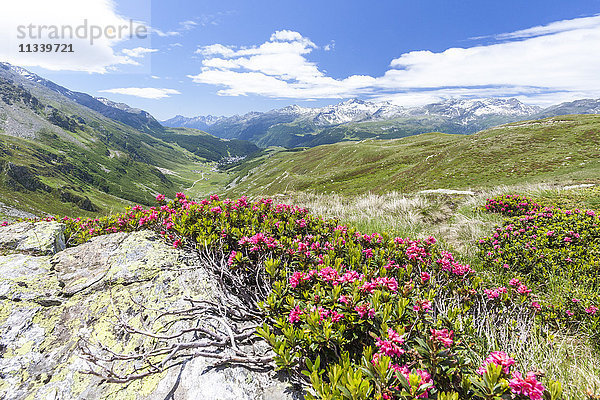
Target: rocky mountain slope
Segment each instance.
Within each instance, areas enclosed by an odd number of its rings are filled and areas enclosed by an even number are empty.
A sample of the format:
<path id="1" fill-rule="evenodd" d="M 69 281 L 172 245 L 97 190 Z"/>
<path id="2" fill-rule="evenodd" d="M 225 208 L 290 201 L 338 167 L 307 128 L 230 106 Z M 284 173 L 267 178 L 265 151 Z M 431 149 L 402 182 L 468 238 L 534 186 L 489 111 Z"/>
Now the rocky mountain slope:
<path id="1" fill-rule="evenodd" d="M 220 140 L 203 132 L 164 128 L 147 112 L 64 88 L 16 66 L 0 62 L 0 195 L 8 207 L 14 207 L 37 214 L 47 212 L 70 214 L 74 212 L 93 213 L 109 210 L 128 202 L 148 204 L 158 191 L 173 196 L 176 192 L 189 187 L 203 177 L 198 171 L 212 168 L 212 164 L 232 157 L 240 158 L 259 150 L 256 146 L 248 142 Z"/>
<path id="2" fill-rule="evenodd" d="M 536 117 L 541 118 L 552 117 L 552 116 L 572 114 L 600 114 L 600 99 L 584 99 L 571 102 L 567 102 L 554 106 L 549 107 L 536 114 Z"/>

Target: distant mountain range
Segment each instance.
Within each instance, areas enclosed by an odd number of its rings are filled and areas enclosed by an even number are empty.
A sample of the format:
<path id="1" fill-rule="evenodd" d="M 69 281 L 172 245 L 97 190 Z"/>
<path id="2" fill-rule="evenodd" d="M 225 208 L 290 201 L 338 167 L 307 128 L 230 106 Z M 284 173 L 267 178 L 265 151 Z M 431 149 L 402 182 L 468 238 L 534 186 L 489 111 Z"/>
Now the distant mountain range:
<path id="1" fill-rule="evenodd" d="M 378 103 L 354 99 L 320 108 L 308 108 L 294 105 L 265 112 L 255 112 L 227 117 L 209 115 L 189 118 L 179 115 L 161 123 L 166 127 L 184 127 L 200 129 L 222 138 L 249 140 L 263 147 L 277 145 L 290 147 L 328 144 L 351 139 L 377 138 L 388 139 L 435 131 L 445 133 L 468 134 L 506 123 L 566 114 L 591 114 L 600 113 L 600 100 L 581 100 L 561 104 L 544 109 L 540 107 L 525 104 L 516 99 L 488 98 L 473 100 L 452 99 L 419 107 L 403 107 L 387 102 Z"/>

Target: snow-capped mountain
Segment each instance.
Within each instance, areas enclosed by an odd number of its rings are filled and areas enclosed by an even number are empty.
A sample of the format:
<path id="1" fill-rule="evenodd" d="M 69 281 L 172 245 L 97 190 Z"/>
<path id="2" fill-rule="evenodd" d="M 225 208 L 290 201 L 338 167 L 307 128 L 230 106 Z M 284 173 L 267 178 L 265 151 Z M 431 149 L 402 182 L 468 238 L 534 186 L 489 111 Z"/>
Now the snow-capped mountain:
<path id="1" fill-rule="evenodd" d="M 310 108 L 293 105 L 264 112 L 250 112 L 246 114 L 229 117 L 200 116 L 188 118 L 179 115 L 163 122 L 165 126 L 182 127 L 209 127 L 213 125 L 237 123 L 248 124 L 268 116 L 270 120 L 274 118 L 281 117 L 287 121 L 273 121 L 277 123 L 288 123 L 290 117 L 309 121 L 320 127 L 365 121 L 380 121 L 403 117 L 436 116 L 450 119 L 457 123 L 465 125 L 479 118 L 489 116 L 515 117 L 528 116 L 540 112 L 541 108 L 524 104 L 516 99 L 503 99 L 487 98 L 489 99 L 468 100 L 452 99 L 420 107 L 404 107 L 388 102 L 373 102 L 356 99 L 347 100 L 340 103 L 319 108 Z"/>
<path id="2" fill-rule="evenodd" d="M 356 137 L 356 130 L 360 132 L 359 137 L 381 137 L 383 131 L 390 138 L 435 131 L 444 133 L 467 134 L 502 124 L 524 120 L 571 113 L 600 113 L 600 100 L 583 100 L 559 105 L 544 109 L 537 106 L 525 104 L 514 98 L 486 98 L 482 99 L 450 99 L 418 107 L 405 107 L 388 102 L 375 102 L 356 99 L 352 99 L 336 104 L 318 108 L 310 108 L 293 105 L 264 112 L 254 112 L 228 117 L 214 117 L 210 116 L 189 118 L 179 116 L 163 122 L 164 125 L 175 127 L 181 126 L 198 128 L 222 138 L 250 140 L 262 146 L 281 145 L 290 147 L 299 146 L 312 146 Z M 373 122 L 383 122 L 377 127 L 368 124 Z"/>
<path id="3" fill-rule="evenodd" d="M 316 125 L 320 126 L 335 125 L 360 121 L 370 117 L 379 110 L 383 106 L 379 103 L 376 103 L 355 99 L 351 99 L 341 103 L 320 108 L 318 112 L 313 119 Z"/>
<path id="4" fill-rule="evenodd" d="M 583 99 L 574 101 L 562 103 L 545 109 L 535 116 L 537 118 L 543 118 L 561 115 L 574 114 L 600 114 L 600 99 Z"/>
<path id="5" fill-rule="evenodd" d="M 124 103 L 121 103 L 115 102 L 103 97 L 96 97 L 94 98 L 107 106 L 115 108 L 129 113 L 136 114 L 143 112 L 144 111 L 138 108 L 134 108 Z"/>
<path id="6" fill-rule="evenodd" d="M 527 105 L 514 98 L 507 99 L 489 98 L 483 99 L 451 99 L 443 102 L 431 104 L 422 107 L 423 113 L 433 115 L 447 117 L 460 124 L 465 125 L 482 117 L 492 116 L 515 117 L 531 116 L 541 111 L 541 107 L 535 106 Z"/>
<path id="7" fill-rule="evenodd" d="M 161 122 L 164 126 L 173 127 L 184 127 L 196 129 L 205 130 L 212 125 L 221 121 L 227 117 L 210 115 L 193 117 L 185 117 L 181 115 L 177 115 L 170 119 Z"/>

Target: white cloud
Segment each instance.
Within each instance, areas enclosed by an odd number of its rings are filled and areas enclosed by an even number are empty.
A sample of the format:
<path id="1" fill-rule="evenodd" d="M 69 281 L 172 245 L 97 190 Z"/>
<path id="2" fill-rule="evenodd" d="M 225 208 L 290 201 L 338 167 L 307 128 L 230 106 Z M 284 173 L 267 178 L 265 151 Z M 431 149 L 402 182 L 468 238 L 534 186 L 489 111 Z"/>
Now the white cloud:
<path id="1" fill-rule="evenodd" d="M 180 92 L 174 89 L 160 88 L 146 88 L 130 87 L 128 88 L 119 88 L 100 90 L 101 92 L 126 95 L 139 97 L 149 99 L 159 99 L 168 97 L 175 94 L 181 94 Z"/>
<path id="2" fill-rule="evenodd" d="M 219 55 L 227 57 L 233 56 L 235 53 L 230 47 L 219 44 L 212 45 L 206 46 L 199 48 L 194 52 L 197 54 L 201 54 L 207 56 L 214 56 Z"/>
<path id="3" fill-rule="evenodd" d="M 179 36 L 181 33 L 177 31 L 166 31 L 166 32 L 156 28 L 152 28 L 152 33 L 154 33 L 160 37 L 164 37 Z"/>
<path id="4" fill-rule="evenodd" d="M 191 20 L 188 20 L 180 22 L 181 29 L 185 31 L 194 29 L 198 24 L 195 22 Z"/>
<path id="5" fill-rule="evenodd" d="M 147 54 L 151 53 L 158 52 L 158 49 L 154 49 L 141 47 L 135 47 L 137 48 L 129 49 L 123 49 L 122 52 L 129 57 L 138 58 L 145 56 Z"/>
<path id="6" fill-rule="evenodd" d="M 579 97 L 600 97 L 600 15 L 596 16 L 567 20 L 510 33 L 497 35 L 499 42 L 490 45 L 448 49 L 442 52 L 414 51 L 403 54 L 391 61 L 389 69 L 381 76 L 356 75 L 337 80 L 328 76 L 309 58 L 316 45 L 298 32 L 286 30 L 275 32 L 268 41 L 258 46 L 244 48 L 215 44 L 197 49 L 197 53 L 204 56 L 200 73 L 189 76 L 194 82 L 218 86 L 220 95 L 233 96 L 254 94 L 280 98 L 339 98 L 359 96 L 392 99 L 396 102 L 420 103 L 451 97 L 471 97 L 476 96 L 517 97 L 532 103 L 543 104 L 554 100 L 572 99 L 575 95 Z"/>
<path id="7" fill-rule="evenodd" d="M 129 39 L 131 33 L 139 28 L 141 32 L 148 29 L 142 22 L 133 22 L 117 13 L 113 0 L 55 0 L 50 2 L 45 0 L 28 0 L 26 1 L 3 1 L 0 17 L 0 59 L 21 66 L 36 66 L 51 70 L 62 70 L 104 73 L 120 65 L 137 63 L 126 55 L 120 55 L 113 49 L 116 45 Z M 61 43 L 72 44 L 73 53 L 52 52 L 43 53 L 21 53 L 17 51 L 20 44 Z M 87 38 L 76 38 L 78 33 L 87 32 Z M 99 36 L 93 40 L 93 45 L 90 37 L 92 33 Z M 121 29 L 121 35 L 117 35 L 119 27 L 126 27 Z M 115 27 L 114 31 L 108 28 Z"/>
<path id="8" fill-rule="evenodd" d="M 509 33 L 500 34 L 495 36 L 496 39 L 511 39 L 526 38 L 563 32 L 580 29 L 593 29 L 598 27 L 600 18 L 600 14 L 590 17 L 586 17 L 568 20 L 557 21 L 546 25 L 534 27 Z"/>

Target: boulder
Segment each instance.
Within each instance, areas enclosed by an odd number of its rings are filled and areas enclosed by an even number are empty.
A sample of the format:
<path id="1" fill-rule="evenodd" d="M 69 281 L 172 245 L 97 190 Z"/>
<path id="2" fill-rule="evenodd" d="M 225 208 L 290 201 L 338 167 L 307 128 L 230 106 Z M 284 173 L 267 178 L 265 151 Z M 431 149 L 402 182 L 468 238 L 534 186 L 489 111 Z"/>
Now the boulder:
<path id="1" fill-rule="evenodd" d="M 43 221 L 35 223 L 29 222 L 20 222 L 0 228 L 0 248 L 45 255 L 54 254 L 65 249 L 64 229 L 64 225 L 54 221 Z"/>
<path id="2" fill-rule="evenodd" d="M 138 399 L 143 400 L 166 399 L 247 400 L 302 399 L 301 393 L 270 368 L 260 370 L 228 365 L 216 365 L 213 358 L 195 357 L 186 358 L 180 365 L 129 383 L 110 383 L 87 373 L 93 367 L 84 356 L 83 349 L 87 346 L 105 346 L 113 351 L 125 354 L 133 353 L 146 340 L 125 332 L 119 326 L 119 321 L 125 321 L 132 326 L 141 326 L 144 318 L 167 310 L 180 309 L 189 305 L 184 298 L 217 303 L 232 296 L 224 292 L 218 281 L 201 261 L 165 243 L 150 231 L 119 233 L 97 237 L 84 244 L 61 251 L 54 255 L 6 254 L 0 258 L 0 399 Z M 209 322 L 181 320 L 173 323 L 185 327 L 203 324 L 210 329 L 214 328 Z M 259 341 L 255 347 L 268 350 L 266 343 Z"/>

